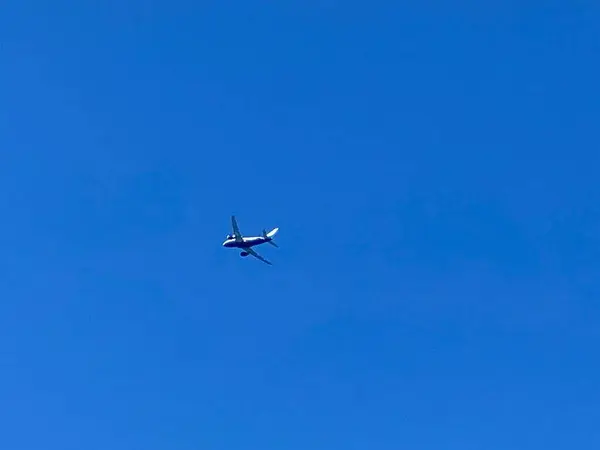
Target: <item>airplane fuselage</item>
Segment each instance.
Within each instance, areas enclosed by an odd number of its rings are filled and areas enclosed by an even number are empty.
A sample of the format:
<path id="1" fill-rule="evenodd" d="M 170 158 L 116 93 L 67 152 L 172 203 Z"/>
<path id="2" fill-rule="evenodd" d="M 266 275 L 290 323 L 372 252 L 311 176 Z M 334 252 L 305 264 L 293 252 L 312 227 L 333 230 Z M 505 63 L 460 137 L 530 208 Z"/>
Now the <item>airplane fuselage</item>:
<path id="1" fill-rule="evenodd" d="M 223 242 L 223 247 L 234 248 L 247 248 L 262 244 L 268 242 L 270 239 L 260 236 L 255 237 L 243 237 L 243 241 L 239 242 L 234 239 L 228 239 Z"/>

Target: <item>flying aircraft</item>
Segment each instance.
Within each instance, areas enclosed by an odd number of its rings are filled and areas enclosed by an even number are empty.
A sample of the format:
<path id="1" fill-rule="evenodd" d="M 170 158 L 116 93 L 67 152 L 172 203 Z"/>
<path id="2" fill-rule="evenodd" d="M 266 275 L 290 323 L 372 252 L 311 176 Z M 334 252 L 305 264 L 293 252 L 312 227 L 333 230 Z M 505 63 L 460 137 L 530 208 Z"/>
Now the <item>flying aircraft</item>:
<path id="1" fill-rule="evenodd" d="M 228 234 L 222 245 L 228 248 L 241 248 L 240 256 L 244 257 L 251 255 L 264 262 L 267 264 L 272 265 L 273 264 L 258 254 L 252 247 L 262 244 L 268 243 L 278 248 L 278 245 L 273 242 L 273 238 L 280 228 L 275 228 L 269 232 L 263 231 L 262 236 L 243 237 L 239 229 L 236 218 L 235 216 L 231 216 L 231 221 L 233 232 L 233 234 Z"/>

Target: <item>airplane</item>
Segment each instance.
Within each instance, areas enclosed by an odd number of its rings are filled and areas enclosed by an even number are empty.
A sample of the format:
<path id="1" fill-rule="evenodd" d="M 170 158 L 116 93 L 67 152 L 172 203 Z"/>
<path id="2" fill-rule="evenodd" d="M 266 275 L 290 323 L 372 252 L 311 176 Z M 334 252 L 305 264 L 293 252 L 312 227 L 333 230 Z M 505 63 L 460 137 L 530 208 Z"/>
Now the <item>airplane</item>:
<path id="1" fill-rule="evenodd" d="M 240 256 L 244 257 L 251 255 L 264 262 L 267 264 L 272 265 L 272 263 L 264 258 L 255 251 L 252 247 L 262 244 L 268 243 L 278 248 L 278 245 L 273 242 L 273 238 L 280 228 L 275 228 L 269 232 L 263 231 L 262 236 L 243 237 L 239 229 L 236 218 L 232 214 L 231 219 L 233 234 L 228 234 L 222 245 L 228 248 L 241 248 Z"/>

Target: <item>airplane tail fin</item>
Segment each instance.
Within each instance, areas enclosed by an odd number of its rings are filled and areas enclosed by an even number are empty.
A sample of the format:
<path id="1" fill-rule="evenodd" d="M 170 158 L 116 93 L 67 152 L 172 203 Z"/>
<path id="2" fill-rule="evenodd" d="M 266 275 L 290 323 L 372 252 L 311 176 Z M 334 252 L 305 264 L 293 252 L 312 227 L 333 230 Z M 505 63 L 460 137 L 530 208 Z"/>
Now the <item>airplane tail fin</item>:
<path id="1" fill-rule="evenodd" d="M 274 229 L 268 232 L 265 231 L 267 230 L 263 230 L 263 237 L 267 239 L 269 240 L 267 242 L 276 247 L 278 247 L 279 246 L 272 241 L 272 240 L 279 230 L 279 228 L 274 228 Z"/>

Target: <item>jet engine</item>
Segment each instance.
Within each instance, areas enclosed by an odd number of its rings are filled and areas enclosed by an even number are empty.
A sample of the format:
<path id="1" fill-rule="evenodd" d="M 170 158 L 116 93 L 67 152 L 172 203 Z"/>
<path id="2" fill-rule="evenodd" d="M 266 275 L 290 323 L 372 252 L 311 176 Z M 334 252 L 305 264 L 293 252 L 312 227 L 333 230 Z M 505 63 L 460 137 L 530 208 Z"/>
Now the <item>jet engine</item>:
<path id="1" fill-rule="evenodd" d="M 240 256 L 245 257 L 249 255 L 249 253 L 245 251 L 242 251 L 240 254 Z"/>

